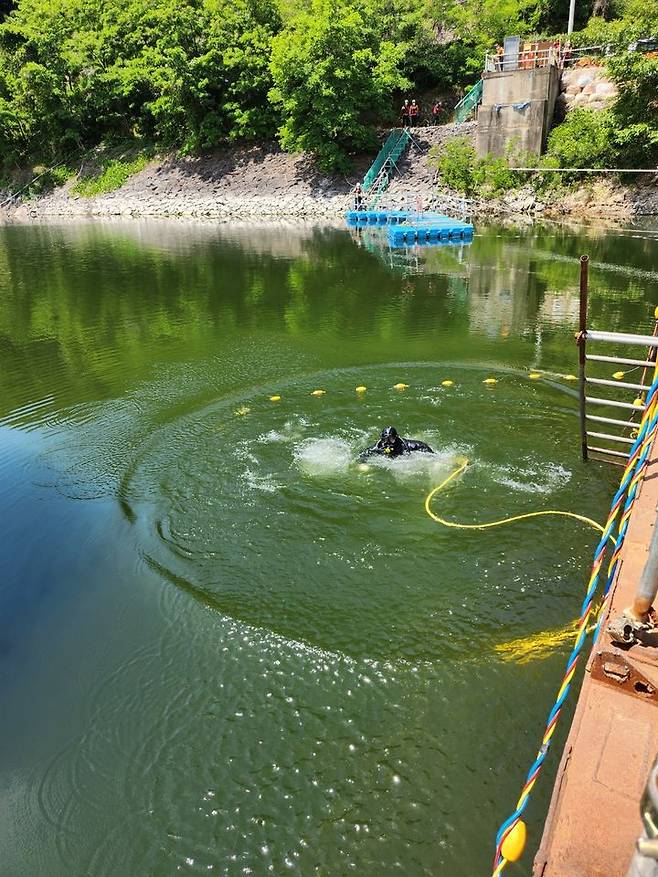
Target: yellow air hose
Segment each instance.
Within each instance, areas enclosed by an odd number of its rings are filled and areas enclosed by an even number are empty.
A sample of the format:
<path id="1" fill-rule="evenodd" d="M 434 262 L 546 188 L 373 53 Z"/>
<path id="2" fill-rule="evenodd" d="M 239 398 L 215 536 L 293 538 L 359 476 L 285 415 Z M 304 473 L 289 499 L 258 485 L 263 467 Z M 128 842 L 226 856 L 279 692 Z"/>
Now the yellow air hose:
<path id="1" fill-rule="evenodd" d="M 461 523 L 447 520 L 435 514 L 431 509 L 431 504 L 434 496 L 438 493 L 467 468 L 469 461 L 465 460 L 462 464 L 437 486 L 428 493 L 425 500 L 425 510 L 432 519 L 443 526 L 456 529 L 468 529 L 481 530 L 505 525 L 513 522 L 535 517 L 548 516 L 560 516 L 572 518 L 589 525 L 603 534 L 604 530 L 602 525 L 590 518 L 573 512 L 558 510 L 545 510 L 526 513 L 484 523 Z"/>
<path id="2" fill-rule="evenodd" d="M 494 649 L 503 660 L 525 663 L 535 659 L 548 657 L 553 649 L 572 640 L 577 622 L 571 622 L 563 627 L 531 635 L 495 645 Z M 425 501 L 425 509 L 430 518 L 444 527 L 456 529 L 481 530 L 492 528 L 531 518 L 545 516 L 558 516 L 572 518 L 590 526 L 599 532 L 604 533 L 604 527 L 593 519 L 573 512 L 558 510 L 545 510 L 521 514 L 483 523 L 463 523 L 447 520 L 434 513 L 430 507 L 435 496 L 468 467 L 470 461 L 466 460 L 447 477 L 427 494 Z M 598 616 L 598 611 L 595 615 L 595 621 Z"/>

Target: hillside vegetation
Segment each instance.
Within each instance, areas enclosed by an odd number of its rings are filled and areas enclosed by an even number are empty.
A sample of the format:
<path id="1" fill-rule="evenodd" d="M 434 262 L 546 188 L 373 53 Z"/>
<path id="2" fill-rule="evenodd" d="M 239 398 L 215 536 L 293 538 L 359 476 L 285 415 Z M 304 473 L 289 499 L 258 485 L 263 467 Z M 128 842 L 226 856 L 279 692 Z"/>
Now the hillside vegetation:
<path id="1" fill-rule="evenodd" d="M 278 140 L 284 149 L 313 151 L 325 170 L 346 169 L 351 154 L 374 147 L 376 124 L 394 123 L 399 97 L 433 89 L 438 94 L 461 91 L 480 76 L 484 54 L 507 34 L 556 35 L 565 29 L 566 2 L 555 0 L 229 0 L 0 0 L 0 174 L 8 175 L 14 167 L 74 160 L 100 144 L 197 151 L 230 142 Z M 598 162 L 658 163 L 658 57 L 624 52 L 607 63 L 621 90 L 616 105 L 593 124 L 587 113 L 574 113 L 565 121 L 558 160 L 568 164 L 573 143 L 579 143 L 579 163 L 594 149 Z M 585 0 L 579 3 L 574 45 L 605 41 L 624 49 L 634 38 L 658 33 L 658 6 L 645 0 Z"/>

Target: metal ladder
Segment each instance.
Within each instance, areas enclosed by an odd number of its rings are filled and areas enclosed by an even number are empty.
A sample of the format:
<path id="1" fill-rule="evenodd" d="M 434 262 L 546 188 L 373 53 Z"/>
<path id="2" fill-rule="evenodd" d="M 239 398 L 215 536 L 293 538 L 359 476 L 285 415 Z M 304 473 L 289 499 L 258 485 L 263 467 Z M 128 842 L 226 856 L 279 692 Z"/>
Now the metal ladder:
<path id="1" fill-rule="evenodd" d="M 658 315 L 652 335 L 600 331 L 587 329 L 588 277 L 588 256 L 581 256 L 579 333 L 576 337 L 579 349 L 579 384 L 581 447 L 583 460 L 587 460 L 591 454 L 607 462 L 619 463 L 628 459 L 628 452 L 633 444 L 632 431 L 639 429 L 639 422 L 645 409 L 645 394 L 650 390 L 656 368 L 656 359 L 658 344 Z M 611 365 L 629 366 L 632 370 L 643 369 L 639 382 L 635 382 L 592 377 L 587 374 L 587 363 L 605 363 Z M 588 352 L 588 345 L 593 343 L 618 345 L 642 348 L 644 356 L 635 358 Z M 627 391 L 622 399 L 591 395 L 591 389 L 596 387 L 620 389 L 633 392 L 634 399 Z M 610 408 L 634 413 L 614 417 L 591 413 L 591 409 Z M 602 432 L 589 427 L 593 423 L 622 429 L 614 432 Z M 601 446 L 600 441 L 611 443 L 618 447 Z M 619 449 L 620 445 L 629 446 L 626 452 Z"/>

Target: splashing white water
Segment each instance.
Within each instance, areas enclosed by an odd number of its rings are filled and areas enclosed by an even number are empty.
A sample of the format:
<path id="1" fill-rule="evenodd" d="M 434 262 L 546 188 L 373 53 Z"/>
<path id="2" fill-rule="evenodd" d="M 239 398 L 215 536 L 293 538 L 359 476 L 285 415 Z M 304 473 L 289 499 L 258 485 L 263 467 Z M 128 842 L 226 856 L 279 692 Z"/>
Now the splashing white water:
<path id="1" fill-rule="evenodd" d="M 317 438 L 305 440 L 295 448 L 294 458 L 299 467 L 308 474 L 316 476 L 330 476 L 347 470 L 354 458 L 354 451 L 351 445 L 346 440 L 338 438 Z"/>
<path id="2" fill-rule="evenodd" d="M 490 467 L 490 473 L 495 481 L 515 491 L 533 493 L 549 494 L 567 484 L 571 478 L 572 473 L 561 465 L 552 463 L 539 464 L 521 467 Z"/>

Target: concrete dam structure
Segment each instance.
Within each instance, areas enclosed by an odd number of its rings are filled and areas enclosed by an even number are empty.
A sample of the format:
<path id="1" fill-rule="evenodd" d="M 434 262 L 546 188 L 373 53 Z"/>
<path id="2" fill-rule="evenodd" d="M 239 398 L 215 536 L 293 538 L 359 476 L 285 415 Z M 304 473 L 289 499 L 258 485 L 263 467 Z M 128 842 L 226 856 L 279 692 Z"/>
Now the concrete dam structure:
<path id="1" fill-rule="evenodd" d="M 547 135 L 552 121 L 559 88 L 560 71 L 554 63 L 534 69 L 520 69 L 485 72 L 482 77 L 483 83 L 482 102 L 478 110 L 476 147 L 478 156 L 492 155 L 503 156 L 510 144 L 516 152 L 541 154 L 545 146 Z"/>

